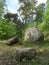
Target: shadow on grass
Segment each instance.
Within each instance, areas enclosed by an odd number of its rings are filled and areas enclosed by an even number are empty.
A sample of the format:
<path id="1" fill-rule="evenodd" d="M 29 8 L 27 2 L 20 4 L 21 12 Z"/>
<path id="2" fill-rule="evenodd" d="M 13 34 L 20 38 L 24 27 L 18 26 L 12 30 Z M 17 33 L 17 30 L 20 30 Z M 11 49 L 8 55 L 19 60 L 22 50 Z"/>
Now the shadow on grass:
<path id="1" fill-rule="evenodd" d="M 43 40 L 45 41 L 36 42 L 32 43 L 34 42 L 23 42 L 23 44 L 25 47 L 29 47 L 38 48 L 45 48 L 49 47 L 49 40 Z"/>

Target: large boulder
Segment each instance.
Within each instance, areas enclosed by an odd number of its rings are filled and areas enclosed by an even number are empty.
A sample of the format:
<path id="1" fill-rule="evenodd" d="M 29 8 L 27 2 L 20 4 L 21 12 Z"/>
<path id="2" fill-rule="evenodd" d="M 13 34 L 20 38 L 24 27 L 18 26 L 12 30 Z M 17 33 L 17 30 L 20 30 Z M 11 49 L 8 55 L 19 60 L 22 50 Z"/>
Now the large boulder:
<path id="1" fill-rule="evenodd" d="M 6 44 L 9 45 L 16 44 L 14 43 L 19 43 L 19 38 L 18 37 L 14 37 L 12 38 L 11 38 L 7 40 L 6 39 Z"/>
<path id="2" fill-rule="evenodd" d="M 19 48 L 14 51 L 14 56 L 16 60 L 16 61 L 20 61 L 20 62 L 24 60 L 24 59 L 27 60 L 25 59 L 30 59 L 30 61 L 33 57 L 34 59 L 37 54 L 35 49 L 31 48 Z"/>
<path id="3" fill-rule="evenodd" d="M 43 41 L 44 40 L 44 36 L 42 32 L 41 32 L 36 28 L 34 27 L 32 27 L 28 29 L 25 33 L 25 35 L 24 40 L 27 41 L 35 42 L 39 41 Z"/>

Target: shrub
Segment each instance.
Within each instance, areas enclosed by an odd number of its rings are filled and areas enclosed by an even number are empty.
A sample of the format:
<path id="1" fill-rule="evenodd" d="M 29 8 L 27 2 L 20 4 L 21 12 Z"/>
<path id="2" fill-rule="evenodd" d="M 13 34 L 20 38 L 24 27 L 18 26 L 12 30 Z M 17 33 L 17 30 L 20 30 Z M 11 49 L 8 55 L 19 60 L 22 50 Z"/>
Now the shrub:
<path id="1" fill-rule="evenodd" d="M 14 36 L 20 36 L 21 34 L 19 33 L 21 33 L 19 29 L 16 27 L 12 21 L 11 22 L 7 22 L 7 20 L 1 20 L 0 23 L 0 39 L 6 39 L 10 38 Z"/>

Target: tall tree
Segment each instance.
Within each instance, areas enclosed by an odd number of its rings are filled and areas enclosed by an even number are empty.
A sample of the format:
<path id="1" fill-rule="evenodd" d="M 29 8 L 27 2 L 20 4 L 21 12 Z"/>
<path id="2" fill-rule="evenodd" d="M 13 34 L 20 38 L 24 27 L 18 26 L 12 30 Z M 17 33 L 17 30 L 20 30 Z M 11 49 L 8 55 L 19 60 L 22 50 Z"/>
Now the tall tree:
<path id="1" fill-rule="evenodd" d="M 0 0 L 0 23 L 2 20 L 2 15 L 5 4 L 5 0 Z"/>
<path id="2" fill-rule="evenodd" d="M 39 24 L 40 29 L 44 32 L 45 36 L 48 36 L 49 34 L 49 0 L 47 0 L 46 5 L 46 9 L 44 17 L 45 17 L 43 22 L 40 26 Z"/>
<path id="3" fill-rule="evenodd" d="M 14 19 L 15 24 L 17 19 L 18 21 L 18 15 L 16 14 L 10 13 L 6 13 L 4 16 L 5 20 L 6 18 L 8 22 L 11 21 L 13 21 Z"/>
<path id="4" fill-rule="evenodd" d="M 37 2 L 36 0 L 20 0 L 18 1 L 22 4 L 21 5 L 19 10 L 20 16 L 22 19 L 24 23 L 28 23 L 25 21 L 29 21 L 30 18 L 30 21 L 33 21 L 33 15 L 35 12 L 35 6 Z"/>
<path id="5" fill-rule="evenodd" d="M 23 30 L 24 25 L 18 17 L 17 12 L 16 14 L 10 13 L 6 13 L 4 16 L 5 20 L 6 18 L 8 22 L 13 21 L 14 24 L 15 22 L 15 27 L 16 25 L 19 29 Z"/>
<path id="6" fill-rule="evenodd" d="M 15 27 L 14 23 L 12 21 L 8 23 L 7 24 L 7 20 L 3 18 L 2 19 L 2 14 L 4 10 L 5 2 L 4 0 L 0 0 L 0 39 L 7 39 L 14 36 L 19 36 L 19 38 L 21 34 L 19 34 L 19 32 L 22 33 L 17 29 L 19 28 Z"/>
<path id="7" fill-rule="evenodd" d="M 44 18 L 45 7 L 45 3 L 43 3 L 39 4 L 36 8 L 36 17 L 35 21 L 39 23 L 43 22 Z"/>
<path id="8" fill-rule="evenodd" d="M 5 0 L 0 0 L 0 16 L 3 11 L 4 6 L 5 4 Z"/>
<path id="9" fill-rule="evenodd" d="M 46 8 L 45 17 L 44 21 L 45 25 L 46 28 L 44 29 L 49 30 L 49 0 L 47 0 L 46 4 L 47 4 Z"/>

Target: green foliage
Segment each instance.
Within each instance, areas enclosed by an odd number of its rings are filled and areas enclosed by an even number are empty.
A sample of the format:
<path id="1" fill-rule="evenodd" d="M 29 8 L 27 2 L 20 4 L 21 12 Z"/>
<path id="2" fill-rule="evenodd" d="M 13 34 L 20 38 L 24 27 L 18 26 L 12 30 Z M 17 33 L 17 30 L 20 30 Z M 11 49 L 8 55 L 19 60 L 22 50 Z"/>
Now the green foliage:
<path id="1" fill-rule="evenodd" d="M 0 15 L 3 11 L 3 8 L 5 4 L 5 0 L 0 0 Z"/>
<path id="2" fill-rule="evenodd" d="M 6 13 L 5 15 L 4 13 L 4 18 L 8 20 L 6 21 L 15 21 L 13 22 L 18 21 L 18 15 L 16 14 L 10 13 Z"/>
<path id="3" fill-rule="evenodd" d="M 6 21 L 8 20 L 2 19 L 2 15 L 1 17 L 4 7 L 5 3 L 5 0 L 0 0 L 0 15 L 1 13 L 0 18 L 0 39 L 7 39 L 14 36 L 20 36 L 19 32 L 20 34 L 20 29 L 19 31 L 18 27 L 16 27 L 14 23 L 12 21 L 8 22 Z M 15 17 L 16 17 L 16 16 L 15 15 Z"/>
<path id="4" fill-rule="evenodd" d="M 39 23 L 43 22 L 44 18 L 43 13 L 44 15 L 45 9 L 45 5 L 46 4 L 43 3 L 39 4 L 36 8 L 36 16 L 35 20 L 38 24 Z"/>
<path id="5" fill-rule="evenodd" d="M 21 31 L 20 28 L 18 28 L 18 26 L 20 27 L 18 23 L 19 23 L 18 20 L 17 20 L 18 18 L 17 18 L 17 14 L 11 14 L 10 12 L 9 14 L 8 13 L 6 17 L 4 17 L 5 19 L 2 18 L 3 16 L 2 16 L 3 10 L 4 10 L 4 6 L 5 6 L 5 0 L 0 0 L 0 39 L 7 39 L 13 37 L 13 36 L 18 36 L 18 37 L 21 37 L 22 36 L 22 32 Z M 17 26 L 16 24 L 18 24 Z M 13 22 L 13 21 L 15 21 Z M 14 22 L 16 22 L 14 23 Z M 6 20 L 5 19 L 6 19 Z M 7 19 L 8 19 L 8 20 Z M 12 20 L 13 19 L 13 20 Z M 16 24 L 15 23 L 16 23 Z"/>
<path id="6" fill-rule="evenodd" d="M 49 0 L 47 0 L 47 5 L 46 12 L 44 16 L 45 16 L 44 22 L 39 25 L 38 28 L 43 32 L 45 36 L 48 36 L 49 34 L 49 2 L 48 4 Z"/>
<path id="7" fill-rule="evenodd" d="M 35 8 L 35 6 L 37 2 L 36 0 L 19 0 L 21 4 L 21 5 L 18 11 L 20 12 L 20 15 L 23 20 L 24 24 L 25 23 L 30 19 L 32 21 L 29 21 L 29 22 L 33 21 L 33 17 Z M 23 3 L 23 4 L 22 5 L 22 3 Z"/>
<path id="8" fill-rule="evenodd" d="M 7 39 L 11 37 L 16 35 L 16 29 L 13 22 L 9 22 L 8 24 L 6 20 L 2 20 L 1 22 L 0 20 L 0 39 Z"/>
<path id="9" fill-rule="evenodd" d="M 25 31 L 34 26 L 34 23 L 31 23 L 28 25 L 27 26 L 25 29 Z"/>
<path id="10" fill-rule="evenodd" d="M 45 36 L 48 36 L 49 34 L 49 22 L 44 22 L 39 25 L 38 26 L 39 29 L 43 32 Z"/>
<path id="11" fill-rule="evenodd" d="M 4 16 L 5 19 L 7 19 L 7 22 L 13 21 L 13 22 L 20 32 L 21 31 L 24 29 L 24 25 L 18 17 L 18 14 L 10 13 L 6 13 Z"/>

